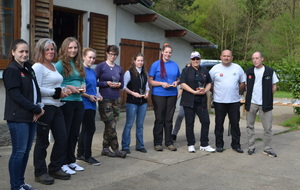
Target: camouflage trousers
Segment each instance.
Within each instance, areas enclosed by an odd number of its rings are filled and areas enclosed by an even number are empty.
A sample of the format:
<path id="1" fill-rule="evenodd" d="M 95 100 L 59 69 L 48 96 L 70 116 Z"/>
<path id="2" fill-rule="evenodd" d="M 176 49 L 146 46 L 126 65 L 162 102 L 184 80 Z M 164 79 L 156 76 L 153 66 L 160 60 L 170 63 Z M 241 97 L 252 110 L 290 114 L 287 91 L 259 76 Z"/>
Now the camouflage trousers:
<path id="1" fill-rule="evenodd" d="M 98 103 L 98 107 L 100 116 L 105 125 L 105 127 L 103 135 L 103 148 L 107 148 L 111 147 L 113 151 L 117 150 L 119 147 L 117 136 L 116 128 L 116 124 L 119 118 L 120 112 L 120 100 L 118 99 L 114 100 L 108 99 L 104 99 Z"/>

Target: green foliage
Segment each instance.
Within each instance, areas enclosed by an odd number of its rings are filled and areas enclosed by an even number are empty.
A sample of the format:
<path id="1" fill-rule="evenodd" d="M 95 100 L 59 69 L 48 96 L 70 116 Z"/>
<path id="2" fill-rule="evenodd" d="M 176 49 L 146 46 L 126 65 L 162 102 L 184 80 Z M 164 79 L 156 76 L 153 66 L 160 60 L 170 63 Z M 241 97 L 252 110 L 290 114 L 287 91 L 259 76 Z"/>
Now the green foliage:
<path id="1" fill-rule="evenodd" d="M 287 127 L 288 127 L 290 128 L 286 130 L 278 133 L 273 134 L 276 135 L 277 135 L 289 132 L 296 130 L 299 130 L 300 122 L 300 116 L 298 115 L 299 116 L 295 116 L 285 121 L 280 125 Z"/>
<path id="2" fill-rule="evenodd" d="M 274 98 L 293 98 L 293 96 L 292 92 L 280 91 L 276 91 L 274 95 Z"/>
<path id="3" fill-rule="evenodd" d="M 298 99 L 300 99 L 300 67 L 296 67 L 298 68 L 293 68 L 291 72 L 291 74 L 293 77 L 291 81 L 292 83 L 292 88 L 293 98 Z M 294 112 L 299 115 L 300 115 L 300 107 L 294 107 Z"/>

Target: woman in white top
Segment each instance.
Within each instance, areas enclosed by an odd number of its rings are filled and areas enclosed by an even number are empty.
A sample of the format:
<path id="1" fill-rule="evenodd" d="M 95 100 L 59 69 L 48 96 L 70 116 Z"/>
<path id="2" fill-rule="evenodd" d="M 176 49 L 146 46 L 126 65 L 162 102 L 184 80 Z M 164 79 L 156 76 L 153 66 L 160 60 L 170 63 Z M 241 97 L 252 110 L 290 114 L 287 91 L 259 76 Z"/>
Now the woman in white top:
<path id="1" fill-rule="evenodd" d="M 67 140 L 67 135 L 64 118 L 63 114 L 60 107 L 61 105 L 60 98 L 65 97 L 72 92 L 68 88 L 62 89 L 61 85 L 63 78 L 57 70 L 52 62 L 57 57 L 57 49 L 53 40 L 45 38 L 39 40 L 36 45 L 34 59 L 35 63 L 33 66 L 42 97 L 42 103 L 44 106 L 45 112 L 44 116 L 40 118 L 38 122 L 36 142 L 34 150 L 34 167 L 35 181 L 49 185 L 54 183 L 54 178 L 65 180 L 70 179 L 70 175 L 61 170 L 62 163 L 64 158 L 64 154 L 66 150 Z M 55 141 L 51 152 L 50 163 L 47 168 L 46 162 L 47 150 L 49 144 L 48 135 L 50 130 L 51 130 Z"/>

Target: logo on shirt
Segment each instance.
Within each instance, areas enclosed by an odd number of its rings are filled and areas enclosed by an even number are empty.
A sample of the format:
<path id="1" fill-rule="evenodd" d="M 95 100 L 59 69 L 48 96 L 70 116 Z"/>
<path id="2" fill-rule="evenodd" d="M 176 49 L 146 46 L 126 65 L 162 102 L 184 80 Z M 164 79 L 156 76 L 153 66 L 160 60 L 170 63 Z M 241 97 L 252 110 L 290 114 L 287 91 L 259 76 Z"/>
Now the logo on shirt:
<path id="1" fill-rule="evenodd" d="M 269 76 L 266 76 L 265 79 L 268 80 L 272 77 Z"/>
<path id="2" fill-rule="evenodd" d="M 22 71 L 21 73 L 21 77 L 24 78 L 25 76 L 25 75 Z"/>
<path id="3" fill-rule="evenodd" d="M 223 73 L 220 73 L 220 77 L 223 77 Z"/>
<path id="4" fill-rule="evenodd" d="M 251 79 L 252 79 L 252 75 L 249 75 L 248 78 Z"/>

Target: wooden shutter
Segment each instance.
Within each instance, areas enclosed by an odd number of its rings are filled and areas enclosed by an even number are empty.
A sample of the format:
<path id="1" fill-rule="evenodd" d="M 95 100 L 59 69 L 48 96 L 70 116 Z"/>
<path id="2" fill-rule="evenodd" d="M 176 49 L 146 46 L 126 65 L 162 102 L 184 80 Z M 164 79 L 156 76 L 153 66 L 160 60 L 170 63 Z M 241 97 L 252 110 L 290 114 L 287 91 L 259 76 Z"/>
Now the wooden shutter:
<path id="1" fill-rule="evenodd" d="M 30 38 L 31 56 L 33 56 L 33 51 L 36 43 L 39 39 L 44 38 L 53 38 L 53 0 L 31 0 L 31 9 L 30 14 L 31 12 L 30 19 Z"/>
<path id="2" fill-rule="evenodd" d="M 90 13 L 90 47 L 96 50 L 97 52 L 96 63 L 98 63 L 102 62 L 106 60 L 105 54 L 105 50 L 107 45 L 108 27 L 108 16 L 94 13 Z"/>

